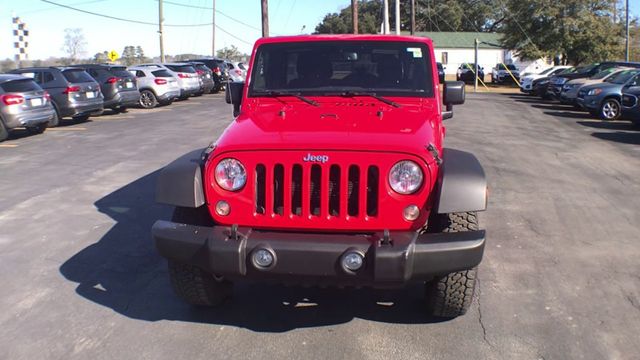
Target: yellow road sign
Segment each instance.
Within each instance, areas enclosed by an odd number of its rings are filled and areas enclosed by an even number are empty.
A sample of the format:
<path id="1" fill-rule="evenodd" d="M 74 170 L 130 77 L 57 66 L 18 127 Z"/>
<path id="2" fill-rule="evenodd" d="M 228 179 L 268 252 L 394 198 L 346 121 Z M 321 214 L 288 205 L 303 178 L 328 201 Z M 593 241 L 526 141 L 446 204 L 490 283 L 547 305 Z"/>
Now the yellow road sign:
<path id="1" fill-rule="evenodd" d="M 119 54 L 114 50 L 112 50 L 108 53 L 108 57 L 112 62 L 117 60 L 119 58 Z"/>

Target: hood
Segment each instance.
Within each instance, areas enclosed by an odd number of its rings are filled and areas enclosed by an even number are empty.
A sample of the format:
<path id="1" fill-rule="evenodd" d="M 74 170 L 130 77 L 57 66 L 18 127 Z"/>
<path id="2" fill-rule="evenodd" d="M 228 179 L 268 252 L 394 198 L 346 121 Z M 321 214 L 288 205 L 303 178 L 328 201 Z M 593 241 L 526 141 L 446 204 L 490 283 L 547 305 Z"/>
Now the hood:
<path id="1" fill-rule="evenodd" d="M 587 85 L 582 87 L 581 90 L 589 91 L 590 90 L 598 88 L 607 91 L 605 90 L 614 91 L 620 91 L 624 85 L 620 84 L 616 84 L 604 82 L 601 83 L 599 83 Z"/>
<path id="2" fill-rule="evenodd" d="M 434 99 L 412 99 L 412 103 L 402 102 L 399 109 L 377 101 L 376 99 L 362 98 L 340 98 L 334 101 L 315 98 L 321 105 L 316 107 L 296 99 L 284 98 L 282 102 L 271 99 L 264 99 L 243 105 L 243 111 L 237 119 L 230 124 L 217 142 L 217 151 L 268 150 L 288 150 L 292 149 L 402 152 L 414 154 L 421 154 L 425 152 L 425 146 L 431 143 L 440 149 L 441 144 L 434 141 L 440 136 L 434 136 L 434 132 L 443 130 L 438 124 L 437 118 L 440 110 Z M 399 102 L 403 98 L 389 98 Z"/>

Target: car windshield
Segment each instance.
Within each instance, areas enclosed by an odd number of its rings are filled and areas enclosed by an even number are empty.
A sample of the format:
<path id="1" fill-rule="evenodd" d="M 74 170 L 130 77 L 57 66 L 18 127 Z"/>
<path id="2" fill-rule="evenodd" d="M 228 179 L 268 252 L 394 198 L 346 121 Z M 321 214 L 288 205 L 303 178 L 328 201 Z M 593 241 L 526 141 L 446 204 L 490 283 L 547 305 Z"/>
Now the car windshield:
<path id="1" fill-rule="evenodd" d="M 516 66 L 511 64 L 505 66 L 504 64 L 498 64 L 498 70 L 507 70 L 507 69 L 511 71 L 517 70 Z"/>
<path id="2" fill-rule="evenodd" d="M 71 70 L 65 70 L 62 72 L 65 79 L 71 83 L 95 82 L 94 78 L 89 75 L 85 70 L 79 69 L 75 69 Z"/>
<path id="3" fill-rule="evenodd" d="M 628 70 L 626 71 L 622 71 L 612 76 L 608 79 L 607 78 L 606 82 L 614 84 L 623 84 L 627 82 L 630 79 L 638 73 L 638 71 L 634 70 Z"/>
<path id="4" fill-rule="evenodd" d="M 42 89 L 31 79 L 19 79 L 17 80 L 13 80 L 3 83 L 0 85 L 5 92 L 10 93 L 20 93 L 25 92 L 38 91 Z"/>
<path id="5" fill-rule="evenodd" d="M 597 80 L 603 79 L 610 75 L 612 73 L 619 70 L 616 68 L 611 68 L 604 70 L 591 77 L 590 79 Z"/>
<path id="6" fill-rule="evenodd" d="M 587 66 L 577 68 L 577 72 L 580 73 L 587 73 L 591 71 L 599 65 L 597 62 L 596 64 L 592 64 Z"/>
<path id="7" fill-rule="evenodd" d="M 274 92 L 292 92 L 310 95 L 351 91 L 373 93 L 380 95 L 432 97 L 434 93 L 429 49 L 423 43 L 405 42 L 363 41 L 318 41 L 275 44 L 265 44 L 259 47 L 254 62 L 249 96 L 259 96 Z"/>

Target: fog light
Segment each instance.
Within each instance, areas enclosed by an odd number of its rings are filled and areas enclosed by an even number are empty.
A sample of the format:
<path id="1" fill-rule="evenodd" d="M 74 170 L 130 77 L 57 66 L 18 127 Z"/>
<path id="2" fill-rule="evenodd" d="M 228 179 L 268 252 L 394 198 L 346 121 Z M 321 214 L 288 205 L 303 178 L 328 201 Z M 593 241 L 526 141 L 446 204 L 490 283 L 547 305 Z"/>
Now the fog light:
<path id="1" fill-rule="evenodd" d="M 222 200 L 221 200 L 216 203 L 216 205 L 215 210 L 217 214 L 221 216 L 225 216 L 229 214 L 230 212 L 230 206 L 226 201 Z"/>
<path id="2" fill-rule="evenodd" d="M 417 219 L 419 217 L 420 213 L 418 206 L 414 205 L 408 205 L 404 210 L 403 215 L 405 219 L 409 221 L 413 221 Z"/>
<path id="3" fill-rule="evenodd" d="M 342 261 L 342 265 L 347 269 L 351 271 L 356 271 L 361 268 L 364 262 L 364 258 L 360 253 L 354 252 L 349 252 L 343 257 Z"/>
<path id="4" fill-rule="evenodd" d="M 269 250 L 265 249 L 259 249 L 255 251 L 254 251 L 252 256 L 254 265 L 259 266 L 257 267 L 265 268 L 269 267 L 273 264 L 274 260 L 274 255 Z"/>

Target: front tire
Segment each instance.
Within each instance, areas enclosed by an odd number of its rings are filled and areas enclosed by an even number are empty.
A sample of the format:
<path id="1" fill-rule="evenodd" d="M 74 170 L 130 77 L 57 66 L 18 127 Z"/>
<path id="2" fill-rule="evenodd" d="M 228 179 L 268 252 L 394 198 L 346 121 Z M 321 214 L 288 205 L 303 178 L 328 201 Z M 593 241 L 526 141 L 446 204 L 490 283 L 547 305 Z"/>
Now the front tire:
<path id="1" fill-rule="evenodd" d="M 475 290 L 475 286 L 477 275 L 477 267 L 471 269 L 450 273 L 446 275 L 437 277 L 426 284 L 425 289 L 426 293 L 427 307 L 429 311 L 433 316 L 451 318 L 463 315 L 467 312 L 472 302 Z M 474 231 L 479 229 L 478 221 L 476 212 L 466 212 L 462 213 L 438 214 L 432 218 L 427 228 L 429 232 L 455 232 Z"/>
<path id="2" fill-rule="evenodd" d="M 176 295 L 191 305 L 202 306 L 217 306 L 221 304 L 231 296 L 233 287 L 233 283 L 221 277 L 218 277 L 196 266 L 177 262 L 169 260 L 168 265 L 169 275 L 172 287 Z M 196 208 L 176 207 L 172 217 L 172 222 L 187 224 L 205 226 L 212 226 L 213 222 L 210 215 L 205 207 Z"/>
<path id="3" fill-rule="evenodd" d="M 599 111 L 599 115 L 600 119 L 607 121 L 612 121 L 616 120 L 621 117 L 622 110 L 620 102 L 614 98 L 604 99 Z"/>

